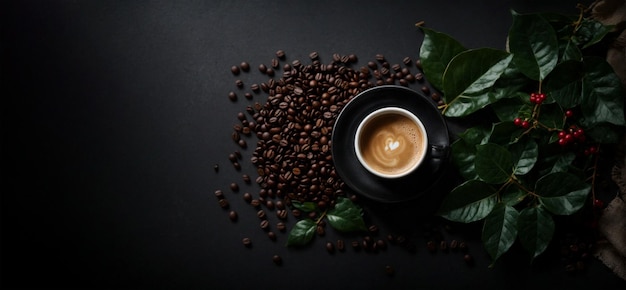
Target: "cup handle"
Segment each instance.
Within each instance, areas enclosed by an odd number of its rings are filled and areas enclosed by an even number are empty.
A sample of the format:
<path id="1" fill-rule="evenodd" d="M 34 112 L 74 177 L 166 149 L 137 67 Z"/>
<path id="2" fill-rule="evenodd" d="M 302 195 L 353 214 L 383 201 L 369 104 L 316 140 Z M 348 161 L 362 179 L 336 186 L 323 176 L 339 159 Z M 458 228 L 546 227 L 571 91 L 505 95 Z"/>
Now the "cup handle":
<path id="1" fill-rule="evenodd" d="M 450 151 L 450 147 L 445 145 L 430 144 L 430 155 L 432 158 L 441 159 L 446 159 L 449 157 Z"/>

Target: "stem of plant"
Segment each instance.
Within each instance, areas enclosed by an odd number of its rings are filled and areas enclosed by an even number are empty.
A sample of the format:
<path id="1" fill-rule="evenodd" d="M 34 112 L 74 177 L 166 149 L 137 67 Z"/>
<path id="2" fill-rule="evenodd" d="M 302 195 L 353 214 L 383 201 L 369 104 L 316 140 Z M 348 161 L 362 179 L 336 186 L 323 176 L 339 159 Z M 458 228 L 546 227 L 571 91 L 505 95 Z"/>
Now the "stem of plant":
<path id="1" fill-rule="evenodd" d="M 320 225 L 319 224 L 326 215 L 328 210 L 327 208 L 326 210 L 324 210 L 318 219 L 315 221 L 316 225 Z"/>

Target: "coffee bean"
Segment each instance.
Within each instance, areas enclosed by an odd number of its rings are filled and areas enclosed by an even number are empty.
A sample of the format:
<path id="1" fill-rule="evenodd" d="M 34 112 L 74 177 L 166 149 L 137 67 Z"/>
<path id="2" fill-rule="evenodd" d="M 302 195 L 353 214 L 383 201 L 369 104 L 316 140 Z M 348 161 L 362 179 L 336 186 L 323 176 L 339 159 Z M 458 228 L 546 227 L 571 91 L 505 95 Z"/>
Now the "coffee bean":
<path id="1" fill-rule="evenodd" d="M 421 59 L 417 59 L 415 62 L 417 68 L 421 70 L 422 68 L 422 66 Z"/>
<path id="2" fill-rule="evenodd" d="M 280 50 L 276 51 L 276 56 L 280 59 L 284 59 L 286 55 L 284 51 L 283 50 Z"/>
<path id="3" fill-rule="evenodd" d="M 250 238 L 246 237 L 242 239 L 242 242 L 244 246 L 249 248 L 250 247 L 252 246 L 252 242 Z"/>
<path id="4" fill-rule="evenodd" d="M 440 243 L 439 248 L 441 251 L 445 252 L 449 249 L 448 248 L 447 242 L 442 240 Z"/>
<path id="5" fill-rule="evenodd" d="M 246 203 L 251 203 L 252 199 L 252 195 L 250 193 L 246 192 L 247 193 L 244 193 L 243 197 L 244 201 L 248 202 Z"/>
<path id="6" fill-rule="evenodd" d="M 436 102 L 437 102 L 441 99 L 439 95 L 440 94 L 438 94 L 435 92 L 434 91 L 431 95 L 432 100 Z"/>
<path id="7" fill-rule="evenodd" d="M 258 68 L 261 73 L 265 74 L 267 71 L 267 66 L 264 64 L 260 64 Z"/>
<path id="8" fill-rule="evenodd" d="M 238 215 L 235 211 L 231 211 L 230 210 L 229 215 L 230 220 L 235 221 L 238 219 Z"/>
<path id="9" fill-rule="evenodd" d="M 361 246 L 361 243 L 358 241 L 352 241 L 351 244 L 352 248 L 357 251 L 360 250 Z"/>
<path id="10" fill-rule="evenodd" d="M 264 230 L 268 230 L 269 228 L 269 221 L 267 220 L 263 220 L 262 222 L 261 220 L 260 227 Z"/>
<path id="11" fill-rule="evenodd" d="M 260 205 L 260 201 L 257 199 L 252 199 L 250 202 L 251 206 L 256 207 L 254 208 L 258 208 Z"/>
<path id="12" fill-rule="evenodd" d="M 266 207 L 270 210 L 274 210 L 275 207 L 273 201 L 271 200 L 267 200 L 266 203 Z"/>
<path id="13" fill-rule="evenodd" d="M 429 93 L 430 95 L 430 89 L 426 86 L 422 86 L 421 88 L 422 92 L 428 95 Z"/>
<path id="14" fill-rule="evenodd" d="M 319 58 L 319 56 L 317 52 L 312 52 L 309 54 L 309 58 L 312 60 L 315 60 Z"/>
<path id="15" fill-rule="evenodd" d="M 235 75 L 239 75 L 240 74 L 240 70 L 238 66 L 232 66 L 231 68 L 231 72 Z"/>
<path id="16" fill-rule="evenodd" d="M 334 253 L 335 249 L 334 244 L 331 242 L 327 242 L 326 245 L 326 249 L 330 254 Z"/>
<path id="17" fill-rule="evenodd" d="M 376 54 L 375 59 L 380 62 L 384 62 L 385 60 L 385 59 L 384 55 L 380 54 Z"/>
<path id="18" fill-rule="evenodd" d="M 424 78 L 424 77 L 423 73 L 416 73 L 415 75 L 415 79 L 419 82 L 423 82 Z"/>
<path id="19" fill-rule="evenodd" d="M 272 258 L 272 262 L 273 260 L 274 264 L 278 265 L 282 265 L 283 261 L 281 257 L 279 255 L 275 255 Z"/>
<path id="20" fill-rule="evenodd" d="M 389 276 L 393 276 L 395 274 L 395 270 L 392 266 L 388 265 L 386 265 L 385 268 L 385 273 Z"/>
<path id="21" fill-rule="evenodd" d="M 244 85 L 243 81 L 239 79 L 238 78 L 235 82 L 235 84 L 238 88 L 242 88 Z"/>
<path id="22" fill-rule="evenodd" d="M 345 251 L 345 244 L 344 240 L 338 239 L 340 240 L 337 240 L 336 244 L 337 250 L 341 252 Z"/>
<path id="23" fill-rule="evenodd" d="M 261 87 L 257 84 L 255 83 L 250 86 L 251 90 L 255 92 L 259 92 L 260 88 Z"/>
<path id="24" fill-rule="evenodd" d="M 224 198 L 224 194 L 223 194 L 222 190 L 217 190 L 213 193 L 215 193 L 215 195 L 218 199 L 222 199 Z"/>
<path id="25" fill-rule="evenodd" d="M 225 199 L 219 199 L 219 204 L 221 208 L 225 209 L 229 208 L 229 202 Z"/>
<path id="26" fill-rule="evenodd" d="M 410 57 L 406 56 L 408 57 L 403 58 L 403 63 L 408 66 L 411 65 L 412 61 Z"/>
<path id="27" fill-rule="evenodd" d="M 286 210 L 285 209 L 281 209 L 276 212 L 278 218 L 282 220 L 285 220 L 287 218 L 288 214 Z"/>
<path id="28" fill-rule="evenodd" d="M 472 256 L 468 254 L 465 254 L 463 258 L 467 265 L 473 265 L 474 261 Z"/>
<path id="29" fill-rule="evenodd" d="M 232 102 L 233 100 L 233 102 L 237 100 L 237 96 L 236 93 L 231 91 L 232 92 L 229 92 L 228 97 Z"/>
<path id="30" fill-rule="evenodd" d="M 236 162 L 231 163 L 233 164 L 233 166 L 237 171 L 241 170 L 241 166 L 240 163 Z"/>
<path id="31" fill-rule="evenodd" d="M 274 58 L 274 59 L 271 60 L 271 67 L 275 69 L 278 69 L 280 62 L 279 64 L 279 60 Z"/>
<path id="32" fill-rule="evenodd" d="M 286 225 L 282 222 L 278 222 L 276 226 L 278 230 L 282 232 L 286 231 Z"/>
<path id="33" fill-rule="evenodd" d="M 455 250 L 457 250 L 458 246 L 458 241 L 456 240 L 452 240 L 450 243 L 449 248 L 450 246 L 450 249 L 454 251 Z"/>
<path id="34" fill-rule="evenodd" d="M 464 252 L 467 252 L 468 248 L 467 244 L 465 242 L 461 241 L 459 244 L 459 249 Z"/>
<path id="35" fill-rule="evenodd" d="M 376 245 L 378 249 L 382 249 L 383 250 L 387 248 L 387 245 L 385 241 L 381 239 L 380 239 L 376 241 Z"/>
<path id="36" fill-rule="evenodd" d="M 241 70 L 245 71 L 243 72 L 248 72 L 250 68 L 250 67 L 249 63 L 244 61 L 240 63 Z"/>
<path id="37" fill-rule="evenodd" d="M 238 144 L 241 148 L 245 148 L 243 149 L 247 148 L 247 144 L 245 140 L 241 139 L 238 140 Z"/>
<path id="38" fill-rule="evenodd" d="M 217 172 L 219 171 L 219 166 L 220 165 L 216 164 L 214 166 L 214 171 Z"/>
<path id="39" fill-rule="evenodd" d="M 258 218 L 263 220 L 266 219 L 266 214 L 264 210 L 259 210 L 257 213 Z"/>
<path id="40" fill-rule="evenodd" d="M 428 241 L 426 246 L 427 246 L 428 251 L 432 253 L 436 252 L 436 246 L 434 241 L 430 240 L 431 241 Z"/>
<path id="41" fill-rule="evenodd" d="M 249 100 L 252 100 L 253 99 L 253 95 L 251 93 L 247 92 L 245 94 L 244 92 L 244 97 Z"/>
<path id="42" fill-rule="evenodd" d="M 323 236 L 325 235 L 325 231 L 324 227 L 318 225 L 317 227 L 316 225 L 316 232 L 318 236 Z"/>
<path id="43" fill-rule="evenodd" d="M 233 192 L 237 192 L 239 191 L 239 187 L 238 184 L 233 182 L 233 183 L 230 184 L 230 188 Z"/>
<path id="44" fill-rule="evenodd" d="M 377 233 L 378 231 L 378 227 L 375 225 L 371 225 L 370 227 L 369 225 L 368 231 L 371 233 Z"/>
<path id="45" fill-rule="evenodd" d="M 271 231 L 270 231 L 267 233 L 269 238 L 271 239 L 269 240 L 276 241 L 277 237 L 275 233 Z"/>

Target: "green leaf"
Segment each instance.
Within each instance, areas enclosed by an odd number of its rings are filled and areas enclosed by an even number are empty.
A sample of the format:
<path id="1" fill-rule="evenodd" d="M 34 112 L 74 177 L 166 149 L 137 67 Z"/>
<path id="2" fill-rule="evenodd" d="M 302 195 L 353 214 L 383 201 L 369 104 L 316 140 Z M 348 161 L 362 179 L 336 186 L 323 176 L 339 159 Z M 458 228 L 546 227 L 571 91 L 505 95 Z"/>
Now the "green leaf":
<path id="1" fill-rule="evenodd" d="M 353 203 L 350 199 L 339 197 L 336 202 L 335 207 L 331 209 L 327 212 L 326 217 L 330 225 L 335 229 L 342 232 L 358 231 L 367 230 L 365 223 L 362 216 L 362 211 L 360 207 Z"/>
<path id="2" fill-rule="evenodd" d="M 511 206 L 515 206 L 516 205 L 524 199 L 527 195 L 527 193 L 522 190 L 517 186 L 508 186 L 502 194 L 501 192 L 501 201 L 507 205 Z"/>
<path id="3" fill-rule="evenodd" d="M 561 62 L 573 60 L 571 61 L 581 61 L 583 56 L 581 51 L 574 40 L 571 38 L 566 38 L 568 39 L 559 41 L 559 54 Z"/>
<path id="4" fill-rule="evenodd" d="M 509 47 L 514 56 L 513 61 L 523 74 L 534 80 L 543 80 L 552 70 L 556 66 L 558 59 L 558 45 L 556 33 L 550 23 L 538 14 L 519 14 L 512 10 L 513 22 L 509 32 Z"/>
<path id="5" fill-rule="evenodd" d="M 443 76 L 443 85 L 444 99 L 447 106 L 444 110 L 444 114 L 449 117 L 459 117 L 468 115 L 478 110 L 495 101 L 495 95 L 490 95 L 489 90 L 503 73 L 508 66 L 513 56 L 504 51 L 488 48 L 480 48 L 462 52 L 453 58 L 448 65 Z"/>
<path id="6" fill-rule="evenodd" d="M 619 142 L 621 137 L 624 135 L 624 128 L 608 123 L 599 123 L 585 130 L 585 134 L 589 137 L 595 141 L 599 143 L 610 144 L 615 144 Z"/>
<path id="7" fill-rule="evenodd" d="M 590 185 L 581 180 L 573 174 L 562 172 L 558 172 L 545 175 L 538 180 L 535 186 L 535 193 L 539 196 L 539 200 L 544 207 L 553 214 L 562 215 L 569 215 L 574 213 L 583 207 L 588 194 L 590 190 Z"/>
<path id="8" fill-rule="evenodd" d="M 500 184 L 506 182 L 511 176 L 513 172 L 513 162 L 511 154 L 506 148 L 496 144 L 490 143 L 478 145 L 475 160 L 475 166 L 478 176 L 487 183 L 494 184 Z"/>
<path id="9" fill-rule="evenodd" d="M 582 44 L 582 48 L 584 49 L 597 43 L 601 41 L 613 28 L 613 26 L 606 26 L 596 20 L 588 18 L 583 18 L 580 26 L 576 32 L 575 37 L 578 43 Z"/>
<path id="10" fill-rule="evenodd" d="M 526 138 L 521 141 L 517 143 L 511 144 L 510 150 L 513 156 L 514 163 L 516 163 L 515 167 L 514 174 L 519 175 L 524 175 L 531 171 L 535 164 L 539 155 L 537 143 L 532 138 Z"/>
<path id="11" fill-rule="evenodd" d="M 599 57 L 587 57 L 584 59 L 585 71 L 586 73 L 583 79 L 582 85 L 583 99 L 581 106 L 583 116 L 585 119 L 585 125 L 592 128 L 595 123 L 607 122 L 617 125 L 625 125 L 624 112 L 624 99 L 620 80 L 614 72 L 611 66 L 603 59 Z"/>
<path id="12" fill-rule="evenodd" d="M 557 157 L 549 173 L 562 172 L 567 172 L 570 166 L 576 157 L 575 153 L 570 151 L 568 151 L 561 154 L 555 156 Z"/>
<path id="13" fill-rule="evenodd" d="M 581 82 L 583 75 L 583 64 L 579 61 L 565 61 L 558 64 L 546 79 L 545 86 L 545 90 L 548 96 L 552 98 L 560 105 L 564 108 L 571 108 L 580 104 L 582 99 L 581 92 Z"/>
<path id="14" fill-rule="evenodd" d="M 317 208 L 316 203 L 312 202 L 302 202 L 294 200 L 291 201 L 292 206 L 304 212 L 312 212 L 316 210 Z"/>
<path id="15" fill-rule="evenodd" d="M 491 129 L 490 127 L 480 125 L 482 126 L 477 126 L 466 129 L 459 137 L 464 140 L 469 144 L 476 145 L 483 144 L 487 143 L 490 133 Z"/>
<path id="16" fill-rule="evenodd" d="M 492 104 L 491 106 L 498 119 L 502 121 L 513 121 L 516 117 L 525 118 L 530 118 L 532 113 L 532 107 L 525 102 L 524 103 L 524 99 L 528 99 L 528 94 L 523 92 L 517 92 L 514 97 L 501 99 L 497 102 Z"/>
<path id="17" fill-rule="evenodd" d="M 492 124 L 492 129 L 491 133 L 489 137 L 489 143 L 492 143 L 505 146 L 511 143 L 516 141 L 522 134 L 524 130 L 523 128 L 515 126 L 512 121 L 503 121 L 505 122 L 500 122 Z"/>
<path id="18" fill-rule="evenodd" d="M 518 231 L 521 244 L 531 254 L 533 259 L 542 253 L 546 250 L 554 234 L 555 224 L 550 214 L 541 207 L 529 207 L 523 209 L 520 213 L 518 219 Z"/>
<path id="19" fill-rule="evenodd" d="M 287 241 L 287 246 L 300 246 L 305 245 L 311 241 L 315 234 L 317 225 L 314 220 L 308 219 L 304 219 L 297 222 L 289 233 Z"/>
<path id="20" fill-rule="evenodd" d="M 498 203 L 485 219 L 482 232 L 482 240 L 486 250 L 489 254 L 494 262 L 512 246 L 517 236 L 517 221 L 519 214 L 516 209 L 503 203 Z"/>
<path id="21" fill-rule="evenodd" d="M 454 56 L 466 50 L 458 41 L 446 34 L 429 29 L 424 27 L 420 27 L 425 36 L 420 49 L 420 59 L 422 64 L 422 68 L 430 84 L 437 89 L 443 90 L 442 80 L 446 68 Z"/>
<path id="22" fill-rule="evenodd" d="M 463 178 L 467 180 L 473 179 L 477 179 L 478 175 L 476 174 L 475 169 L 474 162 L 476 149 L 475 145 L 469 143 L 463 139 L 458 139 L 452 143 L 451 148 L 451 155 L 453 164 L 454 164 Z"/>
<path id="23" fill-rule="evenodd" d="M 468 180 L 455 188 L 449 193 L 443 201 L 438 211 L 438 215 L 452 221 L 468 223 L 480 220 L 487 216 L 491 211 L 496 203 L 496 190 L 492 187 L 484 182 L 479 180 Z"/>

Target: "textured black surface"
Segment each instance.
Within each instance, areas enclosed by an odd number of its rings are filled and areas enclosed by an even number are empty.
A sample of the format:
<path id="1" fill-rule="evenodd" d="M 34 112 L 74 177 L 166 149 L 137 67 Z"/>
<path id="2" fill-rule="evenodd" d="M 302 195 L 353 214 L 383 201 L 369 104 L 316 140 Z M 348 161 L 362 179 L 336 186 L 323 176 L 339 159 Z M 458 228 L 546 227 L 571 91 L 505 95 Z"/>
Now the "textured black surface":
<path id="1" fill-rule="evenodd" d="M 285 248 L 286 234 L 279 233 L 277 242 L 271 242 L 259 228 L 256 213 L 240 197 L 243 191 L 255 192 L 256 186 L 243 186 L 241 193 L 230 193 L 227 186 L 245 172 L 255 172 L 248 161 L 239 173 L 230 166 L 227 155 L 237 149 L 229 138 L 237 114 L 248 104 L 243 98 L 232 104 L 226 95 L 236 89 L 230 67 L 245 60 L 252 64 L 253 72 L 239 76 L 248 84 L 267 80 L 254 70 L 259 63 L 269 63 L 277 49 L 286 50 L 288 62 L 297 59 L 308 61 L 308 53 L 318 51 L 322 59 L 330 60 L 333 53 L 357 54 L 361 66 L 380 52 L 392 62 L 400 62 L 406 55 L 416 59 L 423 36 L 413 23 L 423 20 L 430 27 L 450 34 L 469 47 L 504 47 L 512 7 L 520 12 L 551 11 L 574 13 L 576 1 L 447 1 L 65 1 L 3 1 L 0 8 L 2 111 L 2 179 L 2 287 L 97 287 L 239 289 L 457 289 L 461 288 L 528 289 L 542 286 L 551 289 L 616 289 L 625 285 L 597 261 L 591 261 L 587 273 L 572 276 L 566 275 L 555 249 L 528 266 L 528 257 L 517 245 L 490 270 L 487 254 L 480 248 L 480 225 L 453 226 L 457 231 L 445 231 L 446 239 L 466 239 L 476 262 L 473 267 L 466 266 L 458 252 L 430 254 L 423 248 L 425 223 L 439 224 L 427 214 L 435 208 L 428 200 L 392 206 L 363 202 L 369 223 L 377 224 L 383 233 L 405 233 L 416 246 L 415 252 L 396 245 L 378 253 L 348 251 L 329 255 L 324 248 L 325 241 L 356 239 L 330 231 L 303 249 Z M 239 212 L 239 220 L 233 224 L 212 195 L 215 189 L 225 190 L 233 208 Z M 272 263 L 273 254 L 282 255 L 284 263 L 279 268 Z M 249 250 L 240 243 L 243 237 L 251 237 L 254 245 Z M 392 278 L 385 274 L 387 264 L 396 270 Z M 452 132 L 467 124 L 449 123 Z"/>

